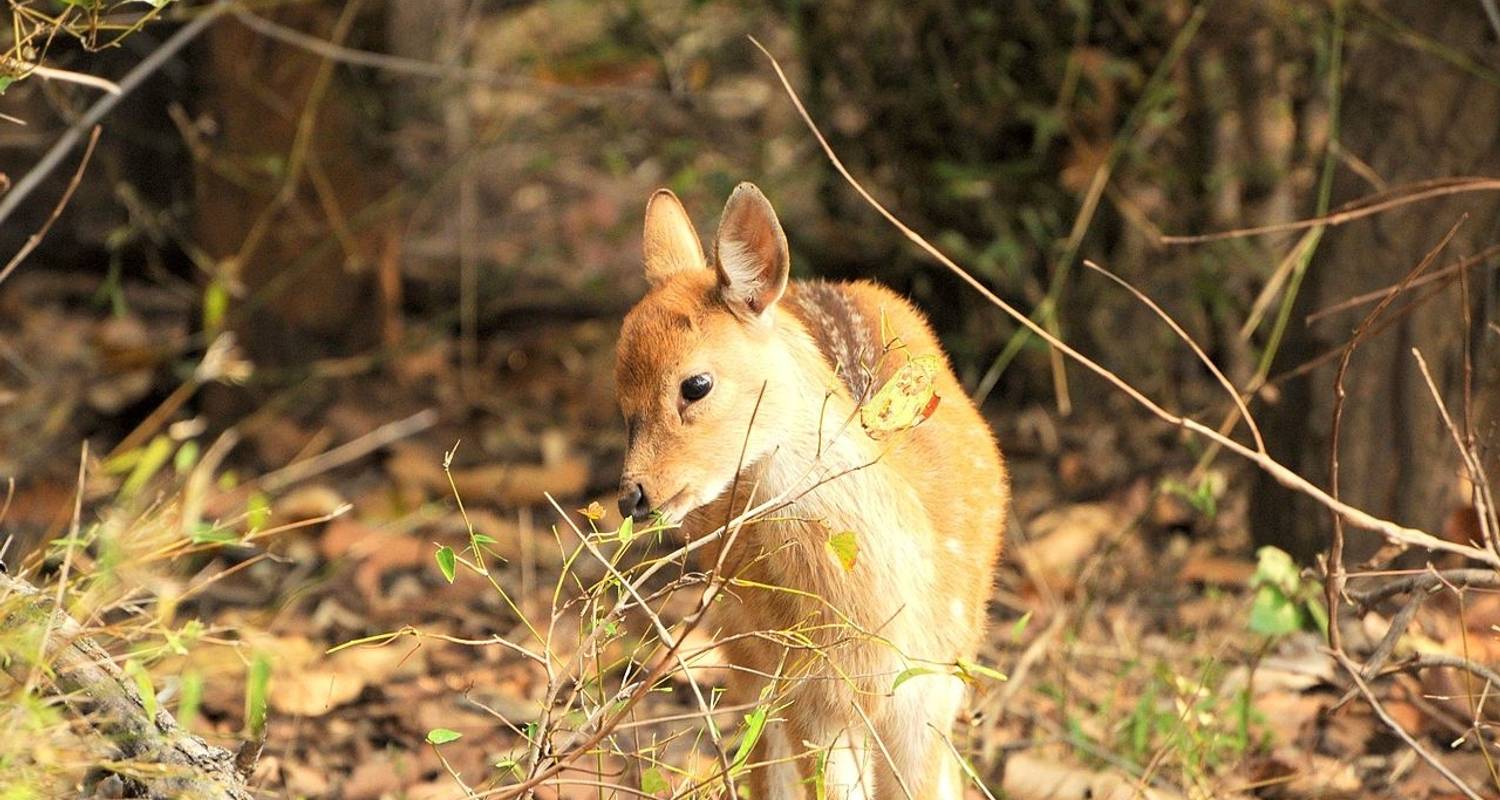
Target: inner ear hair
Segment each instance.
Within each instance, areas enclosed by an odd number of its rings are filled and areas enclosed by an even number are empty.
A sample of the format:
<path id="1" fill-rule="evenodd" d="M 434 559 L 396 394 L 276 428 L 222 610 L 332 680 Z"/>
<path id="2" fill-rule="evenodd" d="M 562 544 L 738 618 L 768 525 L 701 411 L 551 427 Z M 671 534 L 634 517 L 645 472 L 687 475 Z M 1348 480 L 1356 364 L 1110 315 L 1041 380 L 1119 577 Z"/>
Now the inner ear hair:
<path id="1" fill-rule="evenodd" d="M 740 183 L 727 202 L 715 240 L 715 254 L 721 295 L 731 309 L 746 317 L 757 318 L 778 301 L 786 288 L 789 272 L 789 250 L 783 230 L 770 203 L 756 186 L 750 183 Z"/>
<path id="2" fill-rule="evenodd" d="M 643 261 L 647 280 L 653 285 L 658 285 L 677 273 L 689 270 L 706 268 L 706 261 L 699 237 L 685 209 L 672 191 L 663 188 L 656 191 L 647 202 L 643 238 Z"/>

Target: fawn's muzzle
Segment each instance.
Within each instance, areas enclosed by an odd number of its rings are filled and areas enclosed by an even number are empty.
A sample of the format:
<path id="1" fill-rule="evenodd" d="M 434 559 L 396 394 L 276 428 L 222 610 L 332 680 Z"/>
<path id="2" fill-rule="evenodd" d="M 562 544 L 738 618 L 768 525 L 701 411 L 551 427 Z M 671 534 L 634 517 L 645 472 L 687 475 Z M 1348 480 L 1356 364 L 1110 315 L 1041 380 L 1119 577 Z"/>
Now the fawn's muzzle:
<path id="1" fill-rule="evenodd" d="M 651 509 L 650 502 L 642 485 L 637 482 L 632 482 L 622 488 L 621 494 L 618 499 L 618 509 L 623 517 L 633 517 L 636 522 L 644 522 L 648 520 Z"/>

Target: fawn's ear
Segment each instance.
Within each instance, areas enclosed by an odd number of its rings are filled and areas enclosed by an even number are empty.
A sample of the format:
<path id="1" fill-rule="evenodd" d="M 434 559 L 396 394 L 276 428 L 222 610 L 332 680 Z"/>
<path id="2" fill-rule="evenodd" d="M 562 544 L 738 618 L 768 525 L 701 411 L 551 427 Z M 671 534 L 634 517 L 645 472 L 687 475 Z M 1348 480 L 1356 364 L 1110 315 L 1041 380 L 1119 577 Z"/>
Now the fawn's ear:
<path id="1" fill-rule="evenodd" d="M 643 246 L 645 275 L 650 285 L 657 286 L 674 274 L 691 269 L 702 269 L 706 267 L 706 261 L 697 232 L 678 198 L 669 189 L 659 189 L 649 199 L 646 207 Z"/>
<path id="2" fill-rule="evenodd" d="M 755 185 L 747 182 L 737 185 L 726 204 L 714 243 L 720 291 L 724 300 L 737 315 L 747 319 L 757 319 L 780 299 L 787 285 L 789 270 L 789 250 L 784 233 L 770 203 Z"/>

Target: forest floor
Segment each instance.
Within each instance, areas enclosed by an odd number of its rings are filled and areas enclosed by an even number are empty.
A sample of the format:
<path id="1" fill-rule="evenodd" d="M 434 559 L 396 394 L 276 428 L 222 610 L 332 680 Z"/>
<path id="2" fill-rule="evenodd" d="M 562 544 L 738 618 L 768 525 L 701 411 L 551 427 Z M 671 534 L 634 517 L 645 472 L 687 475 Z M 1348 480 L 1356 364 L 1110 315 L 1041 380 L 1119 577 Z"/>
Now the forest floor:
<path id="1" fill-rule="evenodd" d="M 169 562 L 119 565 L 118 585 L 147 586 L 147 623 L 131 627 L 132 592 L 79 593 L 70 607 L 119 654 L 143 658 L 170 708 L 190 674 L 203 678 L 193 731 L 230 747 L 244 735 L 247 673 L 260 658 L 271 664 L 268 740 L 253 781 L 265 797 L 449 798 L 497 787 L 527 755 L 527 723 L 541 717 L 549 690 L 542 669 L 493 637 L 535 649 L 541 637 L 521 619 L 546 620 L 562 598 L 547 645 L 562 662 L 578 660 L 590 606 L 567 602 L 604 573 L 599 564 L 563 563 L 591 521 L 575 511 L 596 501 L 609 510 L 624 441 L 609 381 L 615 328 L 609 320 L 543 320 L 487 338 L 471 375 L 458 370 L 457 344 L 442 334 L 375 358 L 319 362 L 275 390 L 197 384 L 167 367 L 188 340 L 168 299 L 128 286 L 116 314 L 102 314 L 81 284 L 41 272 L 18 275 L 0 298 L 0 340 L 28 379 L 7 384 L 0 440 L 22 444 L 0 459 L 21 478 L 0 530 L 15 537 L 7 560 L 46 584 L 59 574 L 58 548 L 40 544 L 66 534 L 79 488 L 77 442 L 88 438 L 81 517 L 85 531 L 117 529 L 124 543 L 182 521 L 181 502 L 200 502 L 204 550 Z M 1225 458 L 1192 481 L 1193 458 L 1173 430 L 1134 419 L 1062 419 L 1040 406 L 991 413 L 1012 470 L 1014 497 L 1009 543 L 991 606 L 989 641 L 979 661 L 1009 678 L 977 677 L 956 743 L 997 797 L 1150 797 L 1443 798 L 1459 795 L 1358 700 L 1337 706 L 1347 686 L 1311 618 L 1273 637 L 1252 631 L 1258 564 L 1247 522 L 1244 472 Z M 718 766 L 688 680 L 680 672 L 664 691 L 650 692 L 604 754 L 582 760 L 543 796 L 602 796 L 610 783 L 649 795 L 681 789 Z M 1460 689 L 1398 673 L 1379 679 L 1385 710 L 1474 785 L 1496 787 L 1484 752 L 1464 743 L 1471 715 Z M 1460 615 L 1433 601 L 1418 616 L 1419 648 L 1484 647 L 1500 614 L 1494 595 L 1479 595 Z M 450 583 L 434 555 L 442 545 L 463 553 L 470 526 L 488 539 L 493 583 L 463 568 Z M 179 385 L 197 395 L 112 455 L 130 427 L 170 400 Z M 147 650 L 146 643 L 195 619 L 205 627 L 191 648 Z M 711 650 L 692 662 L 691 675 L 703 688 L 722 685 L 724 674 Z M 98 549 L 83 548 L 68 563 L 78 576 L 109 569 Z M 232 418 L 237 444 L 217 451 L 198 414 L 217 426 Z M 157 440 L 178 454 L 193 440 L 192 453 L 140 467 Z M 224 460 L 195 496 L 191 477 L 210 455 Z M 719 717 L 732 748 L 744 711 Z M 660 611 L 669 623 L 692 607 L 673 596 Z M 424 741 L 437 728 L 462 736 L 437 747 Z M 1371 643 L 1384 630 L 1378 613 L 1364 616 Z M 616 755 L 648 753 L 634 765 Z"/>

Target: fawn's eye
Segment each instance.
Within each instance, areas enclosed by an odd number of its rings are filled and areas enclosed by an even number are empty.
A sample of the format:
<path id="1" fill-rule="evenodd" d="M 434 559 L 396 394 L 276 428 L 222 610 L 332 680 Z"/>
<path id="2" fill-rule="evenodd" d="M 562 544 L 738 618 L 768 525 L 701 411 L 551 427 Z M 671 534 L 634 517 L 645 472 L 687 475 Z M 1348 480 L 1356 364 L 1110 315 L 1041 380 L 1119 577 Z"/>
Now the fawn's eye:
<path id="1" fill-rule="evenodd" d="M 689 377 L 682 382 L 680 388 L 682 398 L 690 403 L 701 399 L 707 395 L 714 385 L 711 377 L 707 372 Z"/>

